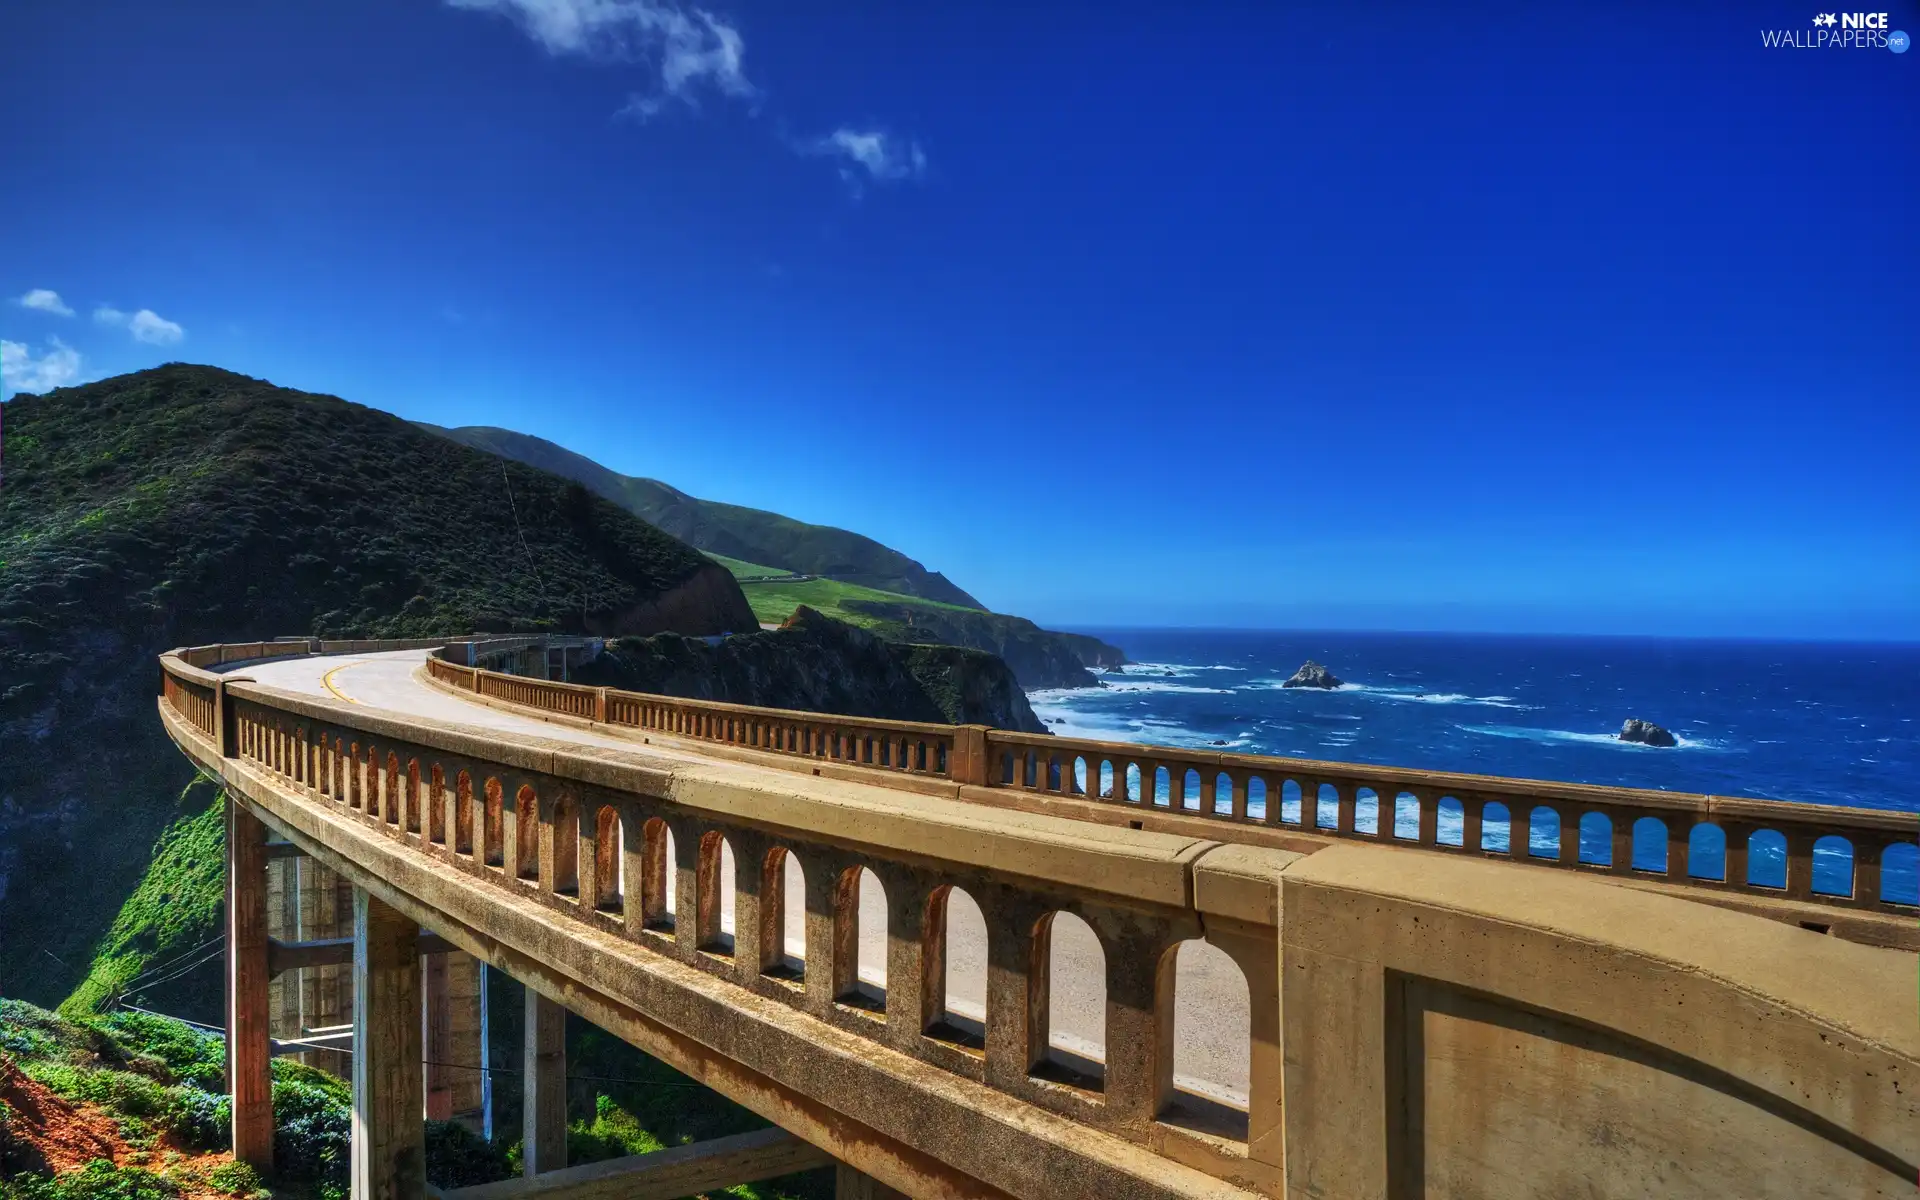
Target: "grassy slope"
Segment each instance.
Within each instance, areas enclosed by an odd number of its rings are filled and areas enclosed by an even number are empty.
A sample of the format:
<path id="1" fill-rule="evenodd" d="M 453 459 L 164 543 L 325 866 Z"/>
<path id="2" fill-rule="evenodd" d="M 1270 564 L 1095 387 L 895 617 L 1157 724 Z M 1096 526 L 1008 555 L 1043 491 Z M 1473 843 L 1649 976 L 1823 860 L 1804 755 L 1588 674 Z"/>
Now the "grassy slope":
<path id="1" fill-rule="evenodd" d="M 709 552 L 707 556 L 728 569 L 738 580 L 743 581 L 784 575 L 792 573 L 781 568 L 752 563 L 722 555 Z"/>
<path id="2" fill-rule="evenodd" d="M 146 870 L 157 837 L 183 813 L 177 798 L 193 774 L 162 733 L 153 711 L 157 652 L 175 645 L 310 633 L 402 636 L 478 628 L 571 628 L 584 610 L 614 614 L 712 567 L 704 556 L 573 483 L 432 436 L 389 414 L 209 368 L 176 364 L 41 396 L 20 396 L 6 404 L 6 478 L 0 497 L 0 978 L 14 996 L 55 1004 L 89 973 L 91 953 Z M 725 621 L 742 628 L 751 616 L 736 593 Z"/>
<path id="3" fill-rule="evenodd" d="M 181 796 L 180 807 L 189 813 L 170 824 L 155 845 L 146 875 L 123 904 L 106 936 L 96 948 L 87 976 L 61 1006 L 62 1015 L 83 1016 L 122 996 L 138 1006 L 171 1012 L 191 1012 L 213 1021 L 221 1013 L 220 967 L 205 955 L 219 949 L 207 944 L 219 935 L 224 904 L 225 801 L 214 780 L 197 776 Z"/>
<path id="4" fill-rule="evenodd" d="M 735 572 L 743 584 L 743 591 L 760 622 L 779 624 L 802 604 L 864 628 L 877 628 L 885 623 L 882 618 L 849 606 L 848 602 L 864 601 L 906 606 L 918 609 L 940 609 L 952 612 L 979 612 L 956 605 L 947 605 L 830 579 L 818 578 L 801 582 L 753 582 L 751 576 L 741 576 Z"/>
<path id="5" fill-rule="evenodd" d="M 775 513 L 691 497 L 657 480 L 622 475 L 544 439 L 495 427 L 471 426 L 451 429 L 424 426 L 446 437 L 572 478 L 708 553 L 774 566 L 783 571 L 832 576 L 907 595 L 975 608 L 985 607 L 937 572 L 930 572 L 918 562 L 867 537 L 845 530 L 801 522 Z"/>
<path id="6" fill-rule="evenodd" d="M 934 602 L 830 579 L 758 581 L 765 569 L 721 559 L 739 580 L 759 622 L 778 625 L 803 605 L 896 642 L 953 646 L 989 652 L 1003 658 L 1027 688 L 1085 686 L 1093 682 L 1084 667 L 1118 665 L 1126 660 L 1118 649 L 1089 636 L 1042 630 L 1027 619 Z"/>

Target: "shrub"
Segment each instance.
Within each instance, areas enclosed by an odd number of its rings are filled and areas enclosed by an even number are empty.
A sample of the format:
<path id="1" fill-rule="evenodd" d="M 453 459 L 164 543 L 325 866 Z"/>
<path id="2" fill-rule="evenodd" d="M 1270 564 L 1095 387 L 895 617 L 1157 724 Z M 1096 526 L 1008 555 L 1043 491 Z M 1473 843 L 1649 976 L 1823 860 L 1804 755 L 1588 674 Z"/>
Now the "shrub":
<path id="1" fill-rule="evenodd" d="M 178 1186 L 148 1171 L 133 1167 L 118 1167 L 106 1159 L 95 1159 L 80 1170 L 53 1176 L 31 1176 L 15 1181 L 11 1190 L 17 1200 L 177 1200 L 180 1194 Z"/>
<path id="2" fill-rule="evenodd" d="M 498 1181 L 513 1177 L 506 1152 L 463 1125 L 446 1121 L 429 1121 L 426 1126 L 426 1169 L 429 1182 L 440 1188 L 454 1188 Z"/>
<path id="3" fill-rule="evenodd" d="M 229 1195 L 240 1197 L 270 1196 L 258 1172 L 249 1164 L 237 1161 L 220 1164 L 207 1173 L 206 1182 L 212 1187 Z"/>
<path id="4" fill-rule="evenodd" d="M 273 1099 L 275 1117 L 274 1162 L 280 1175 L 345 1185 L 350 1162 L 351 1104 L 340 1099 L 336 1089 L 305 1079 L 285 1079 L 274 1082 Z"/>

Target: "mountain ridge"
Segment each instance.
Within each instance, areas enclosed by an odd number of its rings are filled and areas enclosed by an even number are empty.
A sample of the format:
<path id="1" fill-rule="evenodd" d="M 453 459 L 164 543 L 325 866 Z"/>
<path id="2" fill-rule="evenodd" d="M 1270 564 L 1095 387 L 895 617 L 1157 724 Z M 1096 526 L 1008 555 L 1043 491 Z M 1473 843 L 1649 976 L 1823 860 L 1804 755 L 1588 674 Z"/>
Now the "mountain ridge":
<path id="1" fill-rule="evenodd" d="M 701 550 L 804 574 L 821 575 L 893 592 L 984 611 L 986 606 L 942 575 L 906 555 L 869 537 L 841 528 L 804 522 L 769 511 L 699 498 L 657 479 L 622 474 L 550 440 L 495 426 L 442 426 L 417 421 L 416 425 L 449 439 L 570 478 Z"/>

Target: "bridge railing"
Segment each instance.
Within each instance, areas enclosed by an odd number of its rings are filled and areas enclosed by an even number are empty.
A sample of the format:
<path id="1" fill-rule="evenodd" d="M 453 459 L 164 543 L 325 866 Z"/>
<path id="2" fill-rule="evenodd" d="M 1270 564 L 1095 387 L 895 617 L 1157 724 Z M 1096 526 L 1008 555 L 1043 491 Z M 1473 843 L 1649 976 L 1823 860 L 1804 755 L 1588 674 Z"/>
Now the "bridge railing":
<path id="1" fill-rule="evenodd" d="M 623 728 L 771 753 L 937 778 L 952 777 L 957 741 L 965 742 L 973 728 L 764 708 L 527 679 L 430 659 L 426 667 L 433 678 L 486 698 L 554 714 Z"/>
<path id="2" fill-rule="evenodd" d="M 1560 1196 L 1608 1179 L 1610 1194 L 1656 1194 L 1682 1163 L 1714 1194 L 1864 1196 L 1911 1184 L 1919 1149 L 1912 958 L 1641 890 L 1594 886 L 1571 871 L 1517 870 L 1474 854 L 1405 855 L 1319 838 L 1303 853 L 965 802 L 1009 791 L 955 781 L 944 795 L 904 795 L 879 773 L 780 776 L 727 761 L 664 758 L 418 720 L 212 674 L 167 655 L 161 711 L 175 742 L 292 837 L 399 894 L 549 989 L 704 1079 L 735 1063 L 743 1095 L 775 1082 L 800 1098 L 778 1111 L 846 1158 L 872 1143 L 833 1140 L 842 1118 L 1010 1195 L 1220 1197 L 1220 1181 L 1263 1194 L 1385 1195 L 1421 1191 L 1419 1172 L 1442 1190 Z M 1097 781 L 1127 780 L 1129 762 L 1228 775 L 1227 813 L 1207 820 L 1224 834 L 1256 818 L 1251 797 L 1234 823 L 1231 771 L 1272 772 L 1281 809 L 1287 780 L 1450 795 L 1562 798 L 1582 789 L 1329 764 L 1284 775 L 1288 762 L 1019 737 L 1036 787 L 1040 758 L 1096 793 L 1044 796 L 1047 807 L 1148 802 L 1098 797 Z M 1246 985 L 1244 1091 L 1200 1096 L 1175 1069 L 1183 1029 L 1212 1026 L 1219 1013 L 1181 1005 L 1187 948 L 1203 941 Z M 1104 1044 L 1091 1055 L 1053 1036 L 1061 930 L 1083 925 L 1094 941 Z M 984 1019 L 960 1012 L 947 991 L 956 912 L 982 914 Z M 884 914 L 883 971 L 861 961 L 874 910 Z M 802 911 L 789 920 L 787 882 L 796 872 Z"/>
<path id="3" fill-rule="evenodd" d="M 1175 1084 L 1175 962 L 1184 943 L 1206 941 L 1252 982 L 1277 979 L 1279 867 L 1296 855 L 955 804 L 929 816 L 923 803 L 830 805 L 804 792 L 763 792 L 686 782 L 586 747 L 572 754 L 547 743 L 471 734 L 239 681 L 221 684 L 230 759 L 268 776 L 306 807 L 380 831 L 413 856 L 470 876 L 502 895 L 536 902 L 573 923 L 703 971 L 836 1029 L 1024 1105 L 1263 1192 L 1273 1192 L 1280 1167 L 1279 996 L 1270 985 L 1250 987 L 1245 1095 L 1224 1100 Z M 1104 1048 L 1091 1057 L 1061 1049 L 1049 1031 L 1050 936 L 1060 914 L 1073 914 L 1094 934 L 1103 964 Z M 957 1012 L 946 993 L 949 913 L 969 902 L 985 925 L 984 1020 Z M 206 683 L 196 669 L 164 659 L 167 705 L 193 729 L 175 736 L 210 758 L 219 752 L 192 691 Z M 1137 1168 L 1075 1159 L 1060 1196 L 1141 1195 Z M 862 971 L 863 889 L 882 891 L 886 950 Z M 477 673 L 482 693 L 573 705 L 559 687 Z M 964 1161 L 969 1129 L 921 1130 Z M 805 912 L 788 918 L 786 875 L 799 872 Z M 747 709 L 767 730 L 786 727 L 779 715 Z M 468 669 L 440 663 L 435 675 L 455 679 Z M 735 715 L 696 709 L 717 722 Z"/>
<path id="4" fill-rule="evenodd" d="M 1225 826 L 1260 827 L 1459 853 L 1499 856 L 1537 865 L 1644 878 L 1886 912 L 1913 913 L 1919 817 L 1911 813 L 1191 750 L 993 731 L 987 735 L 988 787 L 1200 818 Z M 1891 856 L 1901 875 L 1901 891 L 1892 890 L 1882 873 Z"/>
<path id="5" fill-rule="evenodd" d="M 574 720 L 769 753 L 774 756 L 863 767 L 971 786 L 970 798 L 991 800 L 993 790 L 1202 821 L 1223 840 L 1246 840 L 1250 829 L 1358 840 L 1671 883 L 1687 887 L 1899 915 L 1919 913 L 1920 821 L 1913 813 L 1191 750 L 958 726 L 827 716 L 539 680 L 466 667 L 434 657 L 427 662 L 432 677 L 487 699 Z M 181 660 L 227 662 L 268 656 L 293 642 L 191 648 Z M 442 643 L 315 642 L 313 653 L 410 648 Z M 181 705 L 198 704 L 211 721 L 211 686 L 175 682 Z"/>
<path id="6" fill-rule="evenodd" d="M 1203 751 L 951 726 L 833 717 L 523 679 L 434 661 L 433 676 L 478 694 L 540 711 L 702 741 L 930 776 L 964 785 L 1208 821 L 1223 840 L 1236 840 L 1237 831 L 1258 828 L 1508 859 L 1533 865 L 1664 881 L 1685 886 L 1904 915 L 1917 912 L 1912 882 L 1920 870 L 1919 817 L 1901 812 Z"/>

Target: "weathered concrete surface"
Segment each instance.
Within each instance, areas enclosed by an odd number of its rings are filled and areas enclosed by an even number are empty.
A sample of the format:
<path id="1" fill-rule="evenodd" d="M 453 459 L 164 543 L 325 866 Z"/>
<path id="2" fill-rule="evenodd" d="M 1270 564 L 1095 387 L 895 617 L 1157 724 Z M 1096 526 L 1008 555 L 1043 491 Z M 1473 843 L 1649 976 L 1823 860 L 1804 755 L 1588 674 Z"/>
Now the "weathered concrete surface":
<path id="1" fill-rule="evenodd" d="M 288 659 L 251 665 L 245 673 L 259 684 L 386 709 L 418 717 L 627 752 L 636 750 L 633 739 L 610 736 L 467 701 L 420 681 L 415 673 L 426 651 Z M 1245 1104 L 1248 1086 L 1247 1043 L 1250 986 L 1227 961 L 1184 951 L 1178 962 L 1179 1021 L 1175 1073 L 1184 1088 L 1231 1103 Z M 1061 1049 L 1096 1061 L 1104 1057 L 1106 964 L 1097 939 L 1083 923 L 1068 920 L 1055 927 L 1052 945 L 1051 1040 Z M 968 897 L 952 913 L 947 955 L 949 1009 L 972 1022 L 984 1021 L 986 997 L 986 928 Z M 869 983 L 884 988 L 886 953 L 886 897 L 875 879 L 860 892 L 860 974 Z M 804 858 L 800 870 L 785 873 L 787 950 L 796 959 L 804 959 Z M 668 745 L 649 745 L 648 755 L 695 766 L 711 759 Z M 723 889 L 723 928 L 733 934 L 733 891 Z M 735 866 L 729 844 L 723 858 L 723 874 L 731 879 Z M 981 822 L 1001 830 L 1010 818 L 992 813 Z M 774 775 L 771 787 L 790 791 L 791 777 Z M 869 804 L 870 788 L 842 789 Z M 903 795 L 898 802 L 903 812 L 916 806 L 916 798 Z M 1114 836 L 1109 830 L 1087 830 L 1086 840 Z M 756 803 L 755 815 L 770 815 Z"/>
<path id="2" fill-rule="evenodd" d="M 1861 946 L 1665 896 L 1594 886 L 1579 876 L 1374 847 L 1339 845 L 1295 862 L 1282 877 L 1288 1195 L 1661 1196 L 1846 1197 L 1911 1196 L 1920 1150 L 1920 1022 L 1912 954 Z"/>
<path id="3" fill-rule="evenodd" d="M 265 758 L 211 758 L 232 788 L 298 841 L 311 842 L 401 908 L 591 1019 L 717 1086 L 874 1176 L 923 1196 L 993 1186 L 1028 1195 L 1204 1194 L 1223 1179 L 1274 1192 L 1283 1133 L 1288 1196 L 1910 1195 L 1920 1151 L 1920 1014 L 1911 985 L 1916 959 L 1577 872 L 1361 843 L 1300 844 L 1298 854 L 1044 816 L 781 769 L 679 746 L 605 745 L 603 734 L 442 697 L 502 737 L 370 711 L 350 726 L 371 736 L 536 774 L 559 795 L 574 781 L 618 795 L 660 797 L 689 834 L 716 827 L 751 842 L 754 824 L 787 831 L 828 866 L 934 861 L 952 879 L 978 862 L 1049 889 L 1183 908 L 1263 995 L 1246 1035 L 1249 1161 L 1210 1151 L 1204 1134 L 1096 1122 L 1107 1117 L 1085 1100 L 1043 1102 L 995 1026 L 1001 1071 L 983 1078 L 964 1062 L 899 1055 L 900 1044 L 834 1008 L 809 971 L 805 1004 L 779 999 L 685 940 L 642 934 L 553 894 L 554 853 L 543 831 L 539 884 L 461 864 L 390 825 L 289 786 L 284 726 Z M 803 953 L 823 946 L 833 973 L 869 943 L 865 886 L 851 943 L 818 875 L 807 877 Z M 1000 928 L 988 989 L 1002 1015 L 1057 999 L 1027 986 Z M 1140 1013 L 1108 1007 L 1115 1060 L 1142 1079 L 1141 1043 L 1170 1044 Z M 340 706 L 244 686 L 227 696 L 320 723 L 339 720 Z M 918 964 L 896 938 L 862 963 L 869 984 L 885 985 L 885 967 Z M 1143 957 L 1120 952 L 1101 974 L 1143 997 Z M 209 742 L 162 703 L 162 715 L 181 746 L 207 762 Z M 1178 980 L 1205 977 L 1204 953 L 1160 959 Z M 1037 896 L 995 911 L 1039 915 L 1060 902 Z M 1054 918 L 1055 953 L 1071 953 L 1071 923 Z M 692 888 L 694 856 L 681 847 L 678 888 Z M 696 906 L 679 896 L 679 921 L 692 921 Z M 1180 1174 L 1182 1163 L 1219 1178 Z"/>

